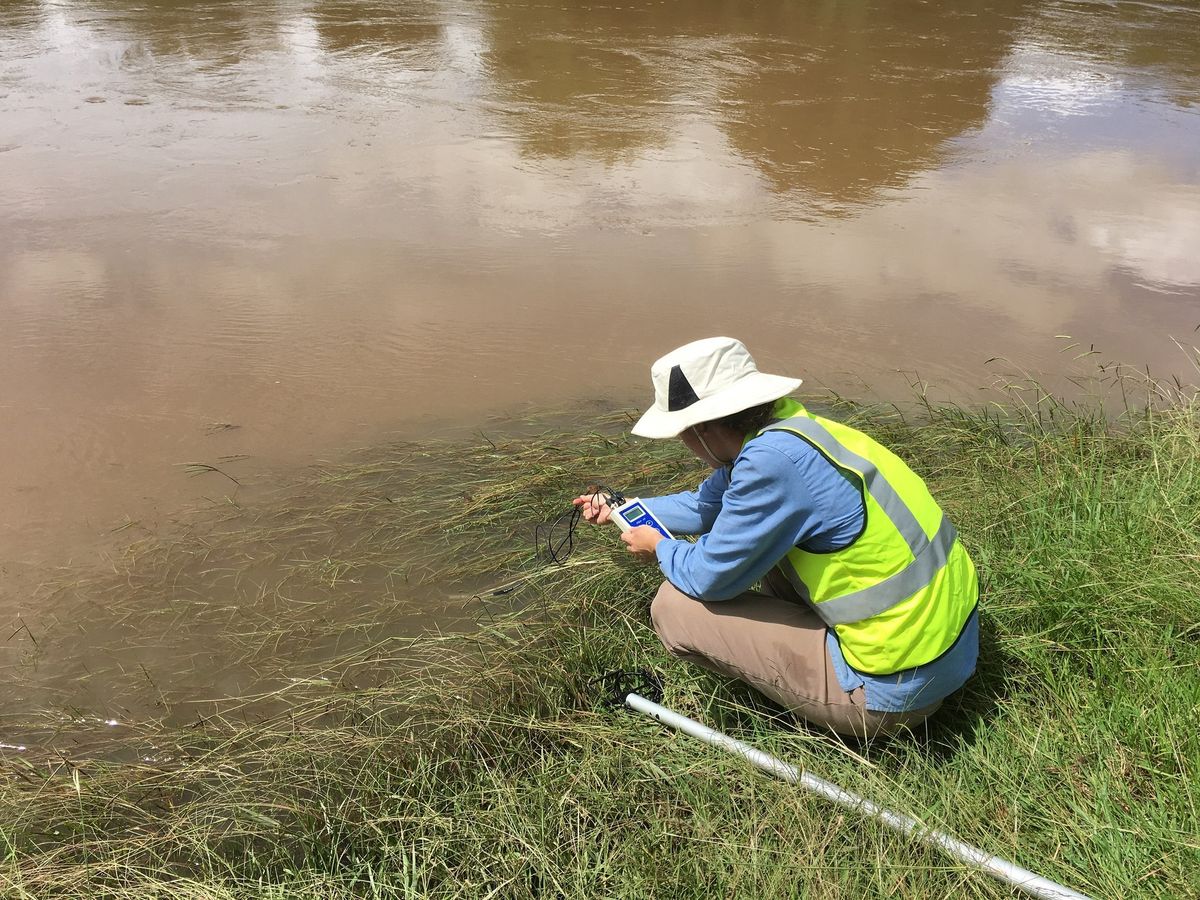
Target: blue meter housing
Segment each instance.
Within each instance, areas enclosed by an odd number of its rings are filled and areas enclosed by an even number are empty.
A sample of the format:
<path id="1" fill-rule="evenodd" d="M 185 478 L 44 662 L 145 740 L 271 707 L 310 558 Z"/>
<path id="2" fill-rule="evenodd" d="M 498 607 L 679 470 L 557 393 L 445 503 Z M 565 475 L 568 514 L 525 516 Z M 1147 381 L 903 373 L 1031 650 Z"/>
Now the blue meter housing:
<path id="1" fill-rule="evenodd" d="M 639 499 L 635 498 L 612 510 L 612 516 L 622 531 L 641 526 L 648 526 L 659 532 L 664 538 L 672 539 L 673 535 L 655 518 Z"/>

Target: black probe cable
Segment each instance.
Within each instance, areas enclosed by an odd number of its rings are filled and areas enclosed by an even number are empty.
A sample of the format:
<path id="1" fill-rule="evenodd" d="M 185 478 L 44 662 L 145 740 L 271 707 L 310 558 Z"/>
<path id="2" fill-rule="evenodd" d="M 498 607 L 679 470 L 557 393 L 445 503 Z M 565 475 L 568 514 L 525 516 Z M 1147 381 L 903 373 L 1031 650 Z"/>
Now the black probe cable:
<path id="1" fill-rule="evenodd" d="M 569 511 L 562 514 L 553 523 L 542 523 L 535 528 L 535 552 L 540 554 L 543 549 L 551 562 L 557 565 L 564 565 L 574 551 L 576 531 L 582 515 L 582 506 L 573 506 Z M 588 488 L 592 503 L 602 501 L 611 508 L 618 506 L 625 502 L 624 496 L 619 492 L 604 484 L 597 484 Z M 565 534 L 561 533 L 565 526 Z"/>

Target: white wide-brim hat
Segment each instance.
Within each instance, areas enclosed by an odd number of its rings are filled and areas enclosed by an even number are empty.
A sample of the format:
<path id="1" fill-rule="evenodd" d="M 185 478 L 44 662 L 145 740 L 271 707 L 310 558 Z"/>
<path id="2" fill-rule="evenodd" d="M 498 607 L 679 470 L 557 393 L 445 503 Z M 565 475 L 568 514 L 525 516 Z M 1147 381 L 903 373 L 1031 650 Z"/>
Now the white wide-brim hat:
<path id="1" fill-rule="evenodd" d="M 744 345 L 738 340 L 727 337 L 713 337 L 689 343 L 658 359 L 650 368 L 655 394 L 655 404 L 643 414 L 632 430 L 632 434 L 652 438 L 674 437 L 693 425 L 730 415 L 755 406 L 784 397 L 801 385 L 803 380 L 761 373 Z"/>

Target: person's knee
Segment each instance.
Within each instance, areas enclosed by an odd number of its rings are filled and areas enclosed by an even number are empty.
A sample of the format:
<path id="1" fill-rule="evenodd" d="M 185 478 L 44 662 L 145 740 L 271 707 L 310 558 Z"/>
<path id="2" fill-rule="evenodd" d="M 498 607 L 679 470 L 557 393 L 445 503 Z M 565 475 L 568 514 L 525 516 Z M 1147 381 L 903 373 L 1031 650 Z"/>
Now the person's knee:
<path id="1" fill-rule="evenodd" d="M 650 611 L 652 623 L 655 631 L 666 648 L 677 655 L 684 646 L 684 623 L 689 605 L 695 605 L 695 601 L 678 591 L 670 582 L 664 581 L 652 601 Z"/>

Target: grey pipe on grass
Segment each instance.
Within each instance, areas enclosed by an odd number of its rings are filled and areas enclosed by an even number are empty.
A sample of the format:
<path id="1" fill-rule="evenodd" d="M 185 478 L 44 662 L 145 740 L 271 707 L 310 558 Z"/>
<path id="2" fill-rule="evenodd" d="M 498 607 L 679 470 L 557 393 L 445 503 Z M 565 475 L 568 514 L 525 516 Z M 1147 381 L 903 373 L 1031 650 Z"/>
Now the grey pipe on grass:
<path id="1" fill-rule="evenodd" d="M 928 828 L 912 817 L 894 812 L 782 761 L 777 758 L 634 693 L 628 693 L 624 701 L 627 706 L 704 742 L 740 756 L 762 770 L 849 809 L 880 821 L 888 827 L 940 849 L 948 855 L 1042 900 L 1091 900 L 1087 896 L 957 839 L 943 832 Z"/>

